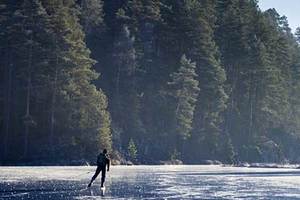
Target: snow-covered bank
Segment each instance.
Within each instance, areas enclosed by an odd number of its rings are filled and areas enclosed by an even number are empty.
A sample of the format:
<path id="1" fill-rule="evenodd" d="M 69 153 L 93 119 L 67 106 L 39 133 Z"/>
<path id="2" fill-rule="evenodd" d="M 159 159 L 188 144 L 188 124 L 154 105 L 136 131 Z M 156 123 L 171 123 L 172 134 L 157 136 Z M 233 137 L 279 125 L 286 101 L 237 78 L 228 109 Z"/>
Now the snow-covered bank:
<path id="1" fill-rule="evenodd" d="M 242 162 L 244 163 L 240 163 L 235 165 L 223 165 L 226 166 L 240 167 L 255 168 L 276 168 L 281 169 L 279 168 L 286 169 L 300 169 L 300 164 L 286 164 L 270 163 L 252 163 Z"/>

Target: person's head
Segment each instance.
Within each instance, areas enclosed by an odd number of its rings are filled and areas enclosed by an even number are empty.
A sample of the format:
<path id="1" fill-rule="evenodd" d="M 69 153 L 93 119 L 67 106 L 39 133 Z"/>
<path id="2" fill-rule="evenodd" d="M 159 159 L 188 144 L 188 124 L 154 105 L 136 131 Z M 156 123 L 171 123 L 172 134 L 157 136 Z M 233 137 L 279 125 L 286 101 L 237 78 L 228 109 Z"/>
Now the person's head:
<path id="1" fill-rule="evenodd" d="M 107 149 L 103 149 L 103 154 L 107 154 Z"/>

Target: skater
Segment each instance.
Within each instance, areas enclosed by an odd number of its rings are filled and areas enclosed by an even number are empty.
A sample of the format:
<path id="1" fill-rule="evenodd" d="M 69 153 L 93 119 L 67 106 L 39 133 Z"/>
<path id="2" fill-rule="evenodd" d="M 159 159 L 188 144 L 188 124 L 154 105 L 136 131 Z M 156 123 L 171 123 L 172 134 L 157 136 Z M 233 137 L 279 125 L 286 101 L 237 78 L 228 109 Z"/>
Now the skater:
<path id="1" fill-rule="evenodd" d="M 101 188 L 104 188 L 105 177 L 106 171 L 106 165 L 107 167 L 107 171 L 109 171 L 110 165 L 110 159 L 108 157 L 106 148 L 105 150 L 104 148 L 103 152 L 98 155 L 97 160 L 97 167 L 96 171 L 89 184 L 88 183 L 88 187 L 91 187 L 93 181 L 94 181 L 101 171 L 102 171 L 101 182 Z"/>

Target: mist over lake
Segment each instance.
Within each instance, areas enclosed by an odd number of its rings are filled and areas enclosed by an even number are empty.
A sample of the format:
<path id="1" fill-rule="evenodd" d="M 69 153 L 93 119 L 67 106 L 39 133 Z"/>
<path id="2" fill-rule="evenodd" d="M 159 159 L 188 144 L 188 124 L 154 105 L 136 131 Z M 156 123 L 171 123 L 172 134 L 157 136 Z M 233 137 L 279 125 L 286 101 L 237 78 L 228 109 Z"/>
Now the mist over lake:
<path id="1" fill-rule="evenodd" d="M 57 200 L 72 199 L 222 199 L 226 200 L 233 199 L 278 199 L 291 200 L 300 198 L 300 171 L 296 169 L 274 169 L 252 168 L 225 167 L 217 166 L 200 166 L 202 165 L 188 166 L 183 165 L 181 166 L 113 166 L 107 176 L 105 197 L 101 197 L 100 186 L 100 178 L 96 179 L 95 184 L 89 189 L 85 189 L 94 171 L 95 167 L 0 167 L 0 199 L 53 199 Z"/>

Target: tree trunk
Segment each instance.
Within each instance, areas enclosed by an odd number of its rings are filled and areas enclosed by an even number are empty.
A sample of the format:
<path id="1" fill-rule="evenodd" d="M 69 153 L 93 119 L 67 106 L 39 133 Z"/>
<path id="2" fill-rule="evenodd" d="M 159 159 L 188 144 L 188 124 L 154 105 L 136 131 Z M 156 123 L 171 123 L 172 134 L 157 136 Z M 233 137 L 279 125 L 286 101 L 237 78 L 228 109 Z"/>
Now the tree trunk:
<path id="1" fill-rule="evenodd" d="M 54 85 L 52 98 L 51 103 L 51 110 L 50 127 L 50 133 L 49 142 L 51 150 L 51 154 L 53 155 L 54 151 L 54 137 L 55 119 L 55 111 L 56 97 L 57 87 L 58 71 L 57 67 L 58 63 L 58 56 L 56 56 L 56 67 L 55 72 Z"/>
<path id="2" fill-rule="evenodd" d="M 27 158 L 28 154 L 28 146 L 29 128 L 31 122 L 32 124 L 30 113 L 30 106 L 31 88 L 31 77 L 32 59 L 32 46 L 33 48 L 32 39 L 32 35 L 31 33 L 30 42 L 29 53 L 28 64 L 27 73 L 28 77 L 27 82 L 27 94 L 26 107 L 25 124 L 24 144 L 24 148 L 23 157 L 26 158 Z"/>
<path id="3" fill-rule="evenodd" d="M 249 97 L 249 103 L 248 101 L 249 111 L 249 116 L 248 133 L 248 138 L 250 139 L 253 134 L 252 134 L 253 118 L 253 92 L 254 88 L 253 77 L 253 72 L 251 72 L 250 79 Z"/>
<path id="4" fill-rule="evenodd" d="M 4 127 L 3 143 L 2 161 L 3 161 L 7 158 L 8 148 L 8 140 L 10 127 L 10 123 L 11 105 L 11 100 L 12 80 L 12 68 L 13 66 L 11 60 L 11 52 L 9 52 L 7 66 L 4 73 L 4 80 L 6 80 L 4 84 L 4 89 L 3 87 L 4 93 L 3 92 L 4 98 Z"/>
<path id="5" fill-rule="evenodd" d="M 117 115 L 119 115 L 121 111 L 120 98 L 120 85 L 121 71 L 121 67 L 122 66 L 118 65 L 116 81 L 116 90 L 115 88 L 116 92 L 114 98 L 114 102 L 116 103 L 115 107 L 115 111 L 117 112 L 114 112 L 115 116 L 112 117 L 115 117 Z"/>

